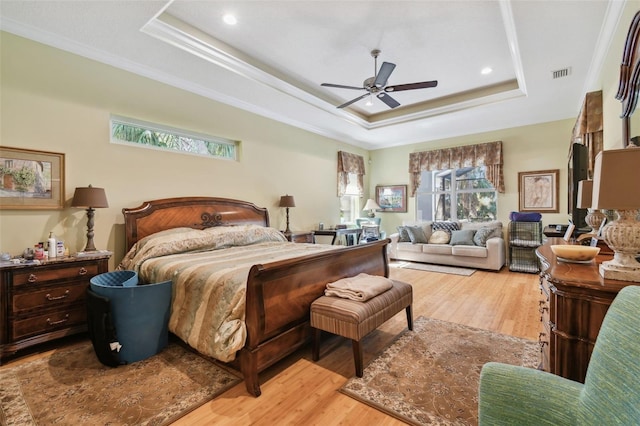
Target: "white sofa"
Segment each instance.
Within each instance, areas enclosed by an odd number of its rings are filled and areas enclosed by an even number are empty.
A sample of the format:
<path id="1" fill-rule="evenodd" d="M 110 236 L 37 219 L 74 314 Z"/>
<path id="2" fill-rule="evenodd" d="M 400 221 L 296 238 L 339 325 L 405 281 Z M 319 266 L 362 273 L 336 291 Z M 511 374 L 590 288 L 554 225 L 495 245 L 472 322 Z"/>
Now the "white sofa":
<path id="1" fill-rule="evenodd" d="M 442 236 L 442 231 L 435 235 L 433 222 L 409 223 L 403 223 L 403 227 L 411 227 L 415 234 L 416 227 L 421 228 L 425 238 L 428 242 L 401 241 L 400 233 L 395 233 L 390 236 L 389 255 L 391 259 L 418 262 L 475 268 L 498 271 L 505 265 L 505 242 L 503 236 L 502 223 L 498 221 L 490 222 L 457 222 L 458 229 L 449 234 L 454 241 L 435 244 L 436 236 Z M 466 241 L 471 234 L 476 241 Z M 436 228 L 441 223 L 436 222 Z M 415 238 L 418 241 L 422 238 Z"/>

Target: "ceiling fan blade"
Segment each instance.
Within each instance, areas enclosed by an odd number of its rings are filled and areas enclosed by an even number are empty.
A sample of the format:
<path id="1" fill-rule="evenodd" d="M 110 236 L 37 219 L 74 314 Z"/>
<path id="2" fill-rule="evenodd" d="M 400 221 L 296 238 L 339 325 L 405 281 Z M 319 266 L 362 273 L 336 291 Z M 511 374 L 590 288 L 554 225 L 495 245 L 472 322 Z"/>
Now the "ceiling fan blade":
<path id="1" fill-rule="evenodd" d="M 366 90 L 362 87 L 359 87 L 342 85 L 327 83 L 322 83 L 321 86 L 327 87 L 340 88 L 347 89 L 362 90 Z"/>
<path id="2" fill-rule="evenodd" d="M 367 93 L 354 99 L 343 104 L 338 106 L 337 108 L 343 108 L 352 104 L 360 100 L 365 98 L 365 97 L 369 96 L 369 93 Z"/>
<path id="3" fill-rule="evenodd" d="M 437 81 L 427 81 L 425 82 L 414 83 L 389 86 L 384 89 L 387 92 L 393 92 L 409 90 L 428 88 L 436 87 L 438 83 Z"/>
<path id="4" fill-rule="evenodd" d="M 393 98 L 389 95 L 383 92 L 380 93 L 376 96 L 385 103 L 385 104 L 391 108 L 395 108 L 401 105 L 400 104 L 399 102 L 398 102 Z"/>
<path id="5" fill-rule="evenodd" d="M 386 84 L 389 77 L 395 68 L 396 66 L 394 63 L 383 62 L 373 84 L 376 87 L 384 87 Z"/>

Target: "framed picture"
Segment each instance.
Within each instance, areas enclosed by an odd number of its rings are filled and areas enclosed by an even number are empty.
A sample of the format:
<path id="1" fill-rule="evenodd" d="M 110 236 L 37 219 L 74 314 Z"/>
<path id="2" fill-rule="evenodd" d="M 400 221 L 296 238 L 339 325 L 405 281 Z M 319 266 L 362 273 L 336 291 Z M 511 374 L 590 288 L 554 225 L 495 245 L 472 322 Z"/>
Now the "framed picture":
<path id="1" fill-rule="evenodd" d="M 380 208 L 378 211 L 383 212 L 407 212 L 407 185 L 391 185 L 387 186 L 376 186 L 376 201 Z"/>
<path id="2" fill-rule="evenodd" d="M 559 169 L 551 170 L 524 172 L 518 172 L 519 210 L 523 212 L 559 213 L 559 199 L 558 195 L 559 185 Z"/>
<path id="3" fill-rule="evenodd" d="M 0 209 L 63 209 L 65 200 L 64 187 L 64 154 L 58 153 L 6 147 L 0 147 Z"/>

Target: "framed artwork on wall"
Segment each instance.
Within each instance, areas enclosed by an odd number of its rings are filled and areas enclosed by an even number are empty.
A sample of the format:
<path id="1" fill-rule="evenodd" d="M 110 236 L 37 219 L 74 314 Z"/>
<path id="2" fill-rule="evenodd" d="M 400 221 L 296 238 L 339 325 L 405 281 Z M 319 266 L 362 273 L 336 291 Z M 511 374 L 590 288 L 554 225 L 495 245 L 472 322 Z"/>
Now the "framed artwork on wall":
<path id="1" fill-rule="evenodd" d="M 559 185 L 559 169 L 554 170 L 550 170 L 523 172 L 518 172 L 519 211 L 526 212 L 555 213 L 559 213 L 559 199 L 558 195 Z"/>
<path id="2" fill-rule="evenodd" d="M 63 209 L 65 200 L 64 187 L 64 154 L 51 152 L 5 147 L 0 147 L 0 209 L 21 209 L 25 210 L 40 209 Z"/>
<path id="3" fill-rule="evenodd" d="M 378 211 L 383 212 L 407 212 L 407 185 L 381 185 L 376 187 L 376 201 L 380 208 Z"/>

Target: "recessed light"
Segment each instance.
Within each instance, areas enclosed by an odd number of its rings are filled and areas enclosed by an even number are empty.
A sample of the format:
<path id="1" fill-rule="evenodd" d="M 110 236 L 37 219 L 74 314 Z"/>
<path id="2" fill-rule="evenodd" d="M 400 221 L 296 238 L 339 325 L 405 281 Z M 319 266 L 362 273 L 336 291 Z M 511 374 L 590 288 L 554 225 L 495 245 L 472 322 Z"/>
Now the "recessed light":
<path id="1" fill-rule="evenodd" d="M 492 68 L 488 67 L 486 67 L 481 70 L 481 74 L 485 75 L 489 74 L 493 71 Z"/>
<path id="2" fill-rule="evenodd" d="M 237 24 L 237 18 L 232 14 L 226 14 L 223 16 L 223 20 L 226 24 L 230 25 L 234 25 Z"/>

